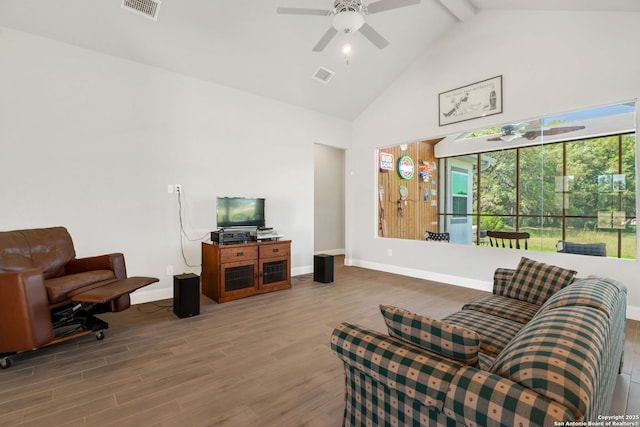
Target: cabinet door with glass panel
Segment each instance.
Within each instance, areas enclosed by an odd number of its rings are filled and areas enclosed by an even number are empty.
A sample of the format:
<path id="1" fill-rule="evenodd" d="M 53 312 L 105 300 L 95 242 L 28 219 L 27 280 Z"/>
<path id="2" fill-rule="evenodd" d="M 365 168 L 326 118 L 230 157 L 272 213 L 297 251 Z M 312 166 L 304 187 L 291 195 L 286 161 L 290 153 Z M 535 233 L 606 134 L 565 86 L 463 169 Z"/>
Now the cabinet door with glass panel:
<path id="1" fill-rule="evenodd" d="M 290 287 L 290 268 L 289 264 L 290 256 L 290 242 L 264 242 L 259 245 L 259 281 L 258 288 L 264 290 L 270 289 L 271 290 L 282 289 Z"/>

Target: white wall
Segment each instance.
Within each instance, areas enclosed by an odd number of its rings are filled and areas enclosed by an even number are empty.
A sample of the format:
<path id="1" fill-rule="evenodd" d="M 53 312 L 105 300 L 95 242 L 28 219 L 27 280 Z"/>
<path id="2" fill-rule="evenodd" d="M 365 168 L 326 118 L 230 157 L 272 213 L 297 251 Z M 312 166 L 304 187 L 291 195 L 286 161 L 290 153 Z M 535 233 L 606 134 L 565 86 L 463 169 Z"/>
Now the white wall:
<path id="1" fill-rule="evenodd" d="M 506 12 L 487 11 L 479 14 L 447 34 L 428 51 L 354 122 L 354 136 L 348 168 L 348 250 L 346 263 L 489 290 L 493 272 L 498 266 L 515 267 L 523 253 L 519 251 L 424 242 L 377 238 L 375 148 L 441 136 L 476 128 L 636 99 L 640 93 L 640 64 L 635 41 L 640 39 L 639 13 Z M 503 75 L 504 109 L 503 114 L 442 127 L 438 126 L 437 98 L 439 93 L 497 75 Z M 640 272 L 639 262 L 550 253 L 527 252 L 528 257 L 576 269 L 580 275 L 601 274 L 616 278 L 628 285 L 629 317 L 640 320 L 640 285 L 636 282 Z"/>
<path id="2" fill-rule="evenodd" d="M 265 196 L 267 223 L 292 240 L 292 275 L 312 272 L 313 246 L 313 147 L 315 142 L 347 148 L 351 137 L 351 123 L 285 104 L 169 72 L 0 27 L 0 230 L 62 225 L 68 228 L 74 240 L 78 257 L 120 251 L 125 254 L 129 275 L 159 276 L 160 283 L 136 292 L 134 303 L 172 296 L 172 277 L 166 274 L 166 267 L 173 264 L 176 274 L 184 271 L 200 273 L 200 239 L 214 228 L 216 196 Z M 186 232 L 194 241 L 185 240 L 185 253 L 189 267 L 181 261 L 177 195 L 167 193 L 167 184 L 183 184 Z"/>
<path id="3" fill-rule="evenodd" d="M 344 175 L 345 161 L 345 150 L 320 144 L 316 144 L 314 150 L 314 253 L 322 253 L 336 255 L 345 253 L 345 179 Z"/>

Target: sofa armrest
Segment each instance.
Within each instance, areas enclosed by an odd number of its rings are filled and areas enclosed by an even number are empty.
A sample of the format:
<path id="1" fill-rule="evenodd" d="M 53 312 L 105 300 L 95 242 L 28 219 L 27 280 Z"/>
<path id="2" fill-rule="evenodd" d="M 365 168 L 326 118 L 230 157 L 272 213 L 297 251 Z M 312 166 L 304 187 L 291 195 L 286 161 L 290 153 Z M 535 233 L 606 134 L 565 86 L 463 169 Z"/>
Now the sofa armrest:
<path id="1" fill-rule="evenodd" d="M 462 364 L 430 352 L 398 339 L 348 323 L 342 323 L 335 328 L 331 337 L 331 347 L 342 361 L 389 388 L 414 399 L 424 406 L 433 407 L 440 411 L 443 407 L 444 401 L 450 382 Z"/>
<path id="2" fill-rule="evenodd" d="M 546 427 L 557 425 L 565 425 L 569 421 L 576 421 L 574 414 L 567 408 L 559 403 L 545 397 L 532 390 L 501 376 L 473 367 L 465 366 L 458 371 L 452 381 L 448 391 L 443 411 L 448 417 L 454 419 L 463 425 L 473 425 L 489 427 L 517 426 Z"/>
<path id="3" fill-rule="evenodd" d="M 48 299 L 44 284 L 43 271 L 36 269 L 0 274 L 0 353 L 11 353 L 34 349 L 49 343 L 53 340 L 53 330 Z"/>
<path id="4" fill-rule="evenodd" d="M 515 273 L 515 269 L 501 268 L 497 268 L 494 273 L 493 284 L 493 295 L 504 295 L 506 291 L 507 286 L 510 284 L 512 277 Z"/>
<path id="5" fill-rule="evenodd" d="M 104 255 L 74 259 L 67 263 L 65 267 L 65 274 L 73 274 L 96 270 L 109 270 L 113 271 L 116 279 L 121 280 L 127 277 L 125 261 L 123 253 L 114 253 Z"/>

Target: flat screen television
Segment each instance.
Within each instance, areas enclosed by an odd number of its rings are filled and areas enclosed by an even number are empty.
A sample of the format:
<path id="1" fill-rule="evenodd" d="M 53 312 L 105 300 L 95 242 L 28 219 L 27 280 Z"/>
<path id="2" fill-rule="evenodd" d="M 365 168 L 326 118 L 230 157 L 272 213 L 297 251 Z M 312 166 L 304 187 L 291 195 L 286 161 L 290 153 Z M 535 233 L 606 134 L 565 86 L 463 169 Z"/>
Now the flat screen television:
<path id="1" fill-rule="evenodd" d="M 242 227 L 265 227 L 265 198 L 224 197 L 217 197 L 217 225 L 219 228 Z"/>

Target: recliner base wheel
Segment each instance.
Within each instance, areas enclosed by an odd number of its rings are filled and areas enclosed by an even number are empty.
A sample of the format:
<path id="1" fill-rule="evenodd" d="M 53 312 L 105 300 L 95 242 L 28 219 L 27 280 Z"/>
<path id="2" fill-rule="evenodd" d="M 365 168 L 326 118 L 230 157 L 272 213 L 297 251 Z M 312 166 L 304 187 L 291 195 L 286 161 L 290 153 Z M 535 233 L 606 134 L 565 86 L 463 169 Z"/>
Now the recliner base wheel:
<path id="1" fill-rule="evenodd" d="M 13 366 L 13 360 L 11 359 L 12 358 L 8 356 L 6 357 L 0 358 L 0 368 L 5 369 L 7 369 Z"/>

